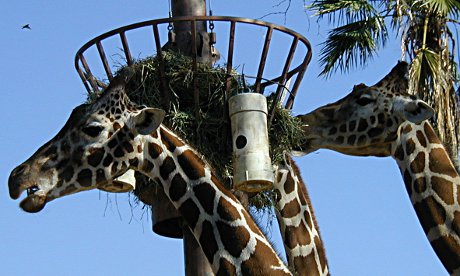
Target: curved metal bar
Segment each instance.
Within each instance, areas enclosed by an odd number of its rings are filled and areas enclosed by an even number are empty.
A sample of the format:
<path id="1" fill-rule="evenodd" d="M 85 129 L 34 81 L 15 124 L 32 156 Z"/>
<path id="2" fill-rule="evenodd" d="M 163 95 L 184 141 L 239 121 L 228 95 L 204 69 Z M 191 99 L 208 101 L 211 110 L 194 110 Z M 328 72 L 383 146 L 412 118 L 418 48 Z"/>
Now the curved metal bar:
<path id="1" fill-rule="evenodd" d="M 127 39 L 125 33 L 125 31 L 122 31 L 119 33 L 123 48 L 127 62 L 128 65 L 132 65 L 133 63 L 132 55 L 131 54 L 129 48 Z"/>
<path id="2" fill-rule="evenodd" d="M 232 21 L 230 27 L 229 43 L 227 59 L 226 84 L 226 94 L 227 100 L 230 95 L 231 81 L 231 73 L 233 66 L 233 57 L 234 45 L 235 31 L 236 25 L 234 21 Z"/>
<path id="3" fill-rule="evenodd" d="M 272 36 L 273 31 L 273 27 L 267 27 L 267 32 L 265 36 L 264 48 L 263 48 L 260 62 L 257 75 L 255 86 L 255 92 L 257 93 L 261 93 L 261 83 L 264 70 L 267 57 L 270 44 Z"/>
<path id="4" fill-rule="evenodd" d="M 235 34 L 235 29 L 237 24 L 246 24 L 260 26 L 268 28 L 258 70 L 255 86 L 256 92 L 263 93 L 265 87 L 278 84 L 277 93 L 283 85 L 284 87 L 284 82 L 297 74 L 291 93 L 286 104 L 286 108 L 291 108 L 300 83 L 311 59 L 312 53 L 312 48 L 310 42 L 300 34 L 285 27 L 259 20 L 238 17 L 222 16 L 184 16 L 182 17 L 165 18 L 140 22 L 121 27 L 107 32 L 92 39 L 83 45 L 76 54 L 75 59 L 75 66 L 88 92 L 97 90 L 95 79 L 90 70 L 83 55 L 86 50 L 95 45 L 97 48 L 109 81 L 112 77 L 103 47 L 101 42 L 107 38 L 118 35 L 121 39 L 123 49 L 128 65 L 132 64 L 133 60 L 129 48 L 125 33 L 131 30 L 151 26 L 153 30 L 157 54 L 161 55 L 161 44 L 158 29 L 158 24 L 163 24 L 187 21 L 196 26 L 196 21 L 230 22 L 230 35 L 228 47 L 227 67 L 232 66 Z M 294 53 L 290 53 L 289 57 L 285 64 L 282 75 L 267 81 L 262 82 L 264 69 L 272 35 L 275 30 L 292 36 L 295 42 L 291 46 L 291 51 L 295 50 L 299 41 L 306 47 L 307 52 L 303 61 L 293 69 L 289 70 Z M 164 64 L 160 69 L 162 76 L 164 72 Z M 232 69 L 227 68 L 227 72 L 229 75 Z M 84 67 L 82 71 L 80 64 Z M 166 87 L 166 84 L 161 85 Z"/>
<path id="5" fill-rule="evenodd" d="M 102 43 L 103 42 L 99 41 L 96 43 L 99 54 L 101 59 L 103 63 L 104 69 L 110 81 L 113 79 L 113 75 L 111 71 L 108 63 L 107 60 L 104 49 L 103 48 Z"/>
<path id="6" fill-rule="evenodd" d="M 184 17 L 161 18 L 163 19 L 150 20 L 136 23 L 121 27 L 107 32 L 94 38 L 86 43 L 78 50 L 77 55 L 82 52 L 83 52 L 96 43 L 96 42 L 120 33 L 121 32 L 139 28 L 142 27 L 153 25 L 163 24 L 171 22 L 182 21 L 207 21 L 211 20 L 215 21 L 219 21 L 238 22 L 262 26 L 266 26 L 293 36 L 297 36 L 307 47 L 311 52 L 311 46 L 309 41 L 304 37 L 300 34 L 296 32 L 285 27 L 259 20 L 246 18 L 226 16 L 183 16 Z"/>

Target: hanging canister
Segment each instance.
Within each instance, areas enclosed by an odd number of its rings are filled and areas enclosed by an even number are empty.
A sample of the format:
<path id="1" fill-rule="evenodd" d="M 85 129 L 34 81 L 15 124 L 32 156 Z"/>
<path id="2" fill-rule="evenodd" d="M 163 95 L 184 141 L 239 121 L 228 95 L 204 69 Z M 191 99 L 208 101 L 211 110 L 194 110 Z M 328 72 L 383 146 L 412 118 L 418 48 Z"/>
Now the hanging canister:
<path id="1" fill-rule="evenodd" d="M 210 32 L 209 35 L 209 42 L 211 45 L 215 45 L 217 41 L 217 37 L 215 32 Z"/>
<path id="2" fill-rule="evenodd" d="M 175 44 L 176 42 L 176 34 L 173 30 L 169 30 L 168 33 L 168 42 L 172 44 Z"/>
<path id="3" fill-rule="evenodd" d="M 234 169 L 233 182 L 234 188 L 240 190 L 248 192 L 256 192 L 268 189 L 272 187 L 274 179 L 273 169 L 269 153 L 269 148 L 267 126 L 267 108 L 266 97 L 261 94 L 255 93 L 244 93 L 233 96 L 229 99 L 229 112 L 231 123 L 233 151 L 233 171 Z"/>
<path id="4" fill-rule="evenodd" d="M 170 23 L 169 21 L 168 25 L 167 30 L 168 28 L 168 42 L 172 45 L 176 43 L 176 34 L 174 30 L 174 26 L 171 21 Z M 172 13 L 170 10 L 169 14 L 169 18 L 172 18 Z"/>

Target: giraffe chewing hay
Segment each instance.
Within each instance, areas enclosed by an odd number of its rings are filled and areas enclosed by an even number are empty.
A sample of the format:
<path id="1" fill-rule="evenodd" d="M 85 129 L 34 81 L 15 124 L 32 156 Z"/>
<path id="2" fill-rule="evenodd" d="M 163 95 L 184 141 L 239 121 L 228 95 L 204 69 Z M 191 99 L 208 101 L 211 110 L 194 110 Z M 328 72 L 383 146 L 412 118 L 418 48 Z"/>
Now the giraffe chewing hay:
<path id="1" fill-rule="evenodd" d="M 40 212 L 48 202 L 63 196 L 103 186 L 131 169 L 141 172 L 162 185 L 165 192 L 177 210 L 181 213 L 217 275 L 287 275 L 291 274 L 272 248 L 265 237 L 244 208 L 232 194 L 226 190 L 196 152 L 167 128 L 161 125 L 165 112 L 158 109 L 139 106 L 130 101 L 125 92 L 125 85 L 134 72 L 128 69 L 114 79 L 101 97 L 91 104 L 83 104 L 74 109 L 65 125 L 54 138 L 40 148 L 26 161 L 13 170 L 8 180 L 9 192 L 12 199 L 18 199 L 26 189 L 28 194 L 19 204 L 26 212 Z"/>
<path id="2" fill-rule="evenodd" d="M 349 95 L 336 102 L 319 108 L 310 113 L 298 117 L 303 121 L 306 141 L 299 151 L 306 153 L 322 148 L 326 148 L 350 155 L 361 156 L 392 156 L 398 164 L 415 211 L 432 247 L 449 273 L 460 276 L 460 178 L 445 149 L 427 119 L 433 115 L 433 109 L 424 102 L 408 94 L 408 64 L 400 61 L 391 72 L 375 85 L 369 87 L 363 84 L 357 85 Z"/>

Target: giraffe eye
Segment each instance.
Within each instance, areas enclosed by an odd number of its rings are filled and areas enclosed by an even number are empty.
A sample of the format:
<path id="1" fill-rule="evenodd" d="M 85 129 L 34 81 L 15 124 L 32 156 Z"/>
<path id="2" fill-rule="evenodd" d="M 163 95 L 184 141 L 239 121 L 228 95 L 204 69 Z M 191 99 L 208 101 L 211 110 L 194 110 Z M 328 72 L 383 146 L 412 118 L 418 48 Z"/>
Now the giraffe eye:
<path id="1" fill-rule="evenodd" d="M 370 98 L 365 96 L 362 96 L 364 97 L 360 97 L 357 101 L 357 104 L 363 106 L 367 105 L 371 103 L 375 102 L 375 99 Z"/>
<path id="2" fill-rule="evenodd" d="M 85 134 L 91 137 L 96 137 L 102 132 L 103 128 L 102 126 L 93 125 L 90 125 L 83 127 L 82 130 Z"/>

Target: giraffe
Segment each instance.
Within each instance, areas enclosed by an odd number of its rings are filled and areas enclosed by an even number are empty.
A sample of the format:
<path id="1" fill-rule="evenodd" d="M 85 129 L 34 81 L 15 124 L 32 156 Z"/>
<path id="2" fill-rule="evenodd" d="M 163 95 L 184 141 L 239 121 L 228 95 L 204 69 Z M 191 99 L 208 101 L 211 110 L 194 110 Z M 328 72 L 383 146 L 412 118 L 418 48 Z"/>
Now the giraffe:
<path id="1" fill-rule="evenodd" d="M 285 152 L 284 161 L 274 167 L 275 174 L 274 189 L 276 194 L 275 203 L 275 211 L 288 262 L 289 268 L 295 275 L 329 275 L 329 270 L 325 253 L 325 249 L 320 235 L 319 230 L 306 187 L 300 175 L 300 170 L 289 155 Z M 118 183 L 110 183 L 110 187 L 103 187 L 112 192 L 121 192 L 126 186 L 126 184 L 120 188 Z M 128 177 L 123 181 L 133 187 L 138 185 L 130 178 Z M 149 202 L 144 204 L 153 204 Z"/>
<path id="2" fill-rule="evenodd" d="M 295 275 L 329 275 L 329 270 L 322 240 L 320 236 L 319 230 L 308 193 L 304 183 L 300 175 L 300 171 L 290 156 L 285 151 L 284 161 L 274 167 L 275 174 L 274 189 L 276 194 L 275 203 L 275 211 L 288 262 L 289 268 Z M 132 179 L 127 178 L 124 181 L 134 187 L 137 186 Z M 119 187 L 114 184 L 110 184 L 109 190 L 113 192 Z"/>
<path id="3" fill-rule="evenodd" d="M 131 169 L 138 171 L 155 180 L 163 186 L 165 192 L 177 210 L 181 213 L 204 252 L 216 275 L 292 275 L 244 208 L 230 192 L 226 190 L 213 174 L 208 166 L 195 151 L 161 123 L 165 114 L 163 110 L 136 105 L 130 101 L 125 91 L 125 85 L 133 74 L 133 69 L 127 68 L 112 81 L 101 97 L 92 104 L 84 104 L 75 108 L 64 126 L 55 137 L 41 147 L 27 160 L 12 171 L 8 181 L 10 197 L 17 200 L 26 189 L 28 195 L 21 201 L 20 206 L 25 212 L 40 212 L 48 202 L 67 195 L 104 186 Z"/>
<path id="4" fill-rule="evenodd" d="M 308 193 L 297 166 L 289 155 L 285 152 L 284 161 L 277 165 L 275 172 L 274 190 L 276 193 L 276 203 L 275 210 L 285 249 L 289 266 L 298 275 L 329 275 L 329 270 L 323 245 Z"/>
<path id="5" fill-rule="evenodd" d="M 323 244 L 307 190 L 303 181 L 300 175 L 300 171 L 290 156 L 285 152 L 284 161 L 274 167 L 275 175 L 274 190 L 276 194 L 275 203 L 275 211 L 285 250 L 289 267 L 296 275 L 329 275 L 329 270 Z M 117 187 L 112 184 L 109 188 L 110 191 L 116 191 Z M 126 179 L 131 186 L 137 186 L 132 180 Z"/>
<path id="6" fill-rule="evenodd" d="M 434 250 L 448 272 L 454 275 L 460 275 L 460 178 L 445 149 L 427 119 L 433 115 L 433 109 L 424 102 L 408 94 L 408 63 L 399 62 L 390 73 L 376 84 L 369 87 L 363 84 L 356 85 L 350 94 L 337 102 L 323 106 L 307 114 L 300 116 L 306 136 L 305 144 L 297 150 L 307 153 L 322 148 L 326 148 L 350 155 L 361 156 L 391 156 L 396 160 L 412 204 L 424 231 Z"/>

